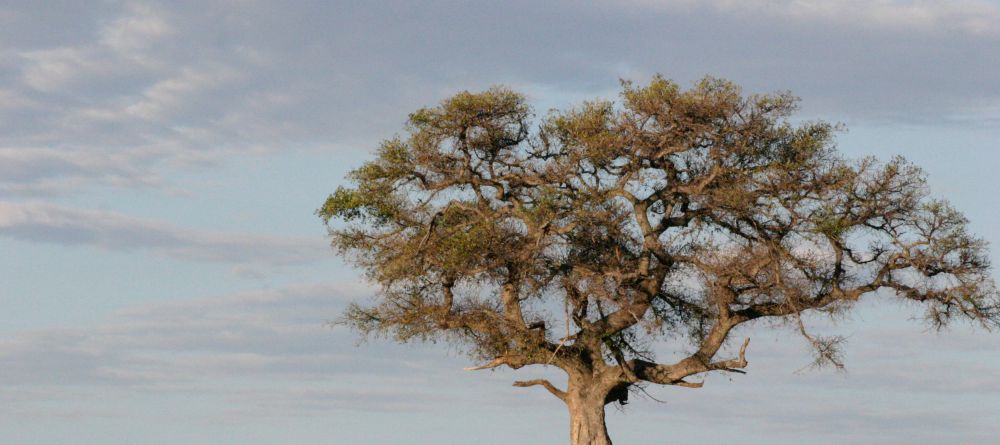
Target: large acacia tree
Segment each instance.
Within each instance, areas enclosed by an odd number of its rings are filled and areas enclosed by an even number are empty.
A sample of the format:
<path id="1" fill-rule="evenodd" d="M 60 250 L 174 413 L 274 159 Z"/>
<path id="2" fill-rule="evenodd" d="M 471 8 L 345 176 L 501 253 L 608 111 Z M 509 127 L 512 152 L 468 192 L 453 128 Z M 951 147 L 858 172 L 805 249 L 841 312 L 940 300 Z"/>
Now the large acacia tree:
<path id="1" fill-rule="evenodd" d="M 372 305 L 351 305 L 344 319 L 364 334 L 385 335 L 400 341 L 448 339 L 462 345 L 482 365 L 469 368 L 556 366 L 568 375 L 564 388 L 540 379 L 515 382 L 514 386 L 540 386 L 568 405 L 572 445 L 610 444 L 603 416 L 606 404 L 626 401 L 630 390 L 645 383 L 699 388 L 698 376 L 714 372 L 744 372 L 748 339 L 736 338 L 731 356 L 720 352 L 737 328 L 765 320 L 784 322 L 813 345 L 817 362 L 840 366 L 837 338 L 812 335 L 801 317 L 807 313 L 834 314 L 848 309 L 864 295 L 912 300 L 925 304 L 927 320 L 938 328 L 959 317 L 990 326 L 1000 322 L 997 291 L 990 276 L 985 242 L 967 233 L 965 218 L 945 202 L 929 198 L 923 172 L 899 157 L 882 164 L 872 159 L 846 160 L 833 149 L 834 128 L 825 122 L 789 123 L 797 101 L 791 94 L 745 95 L 730 82 L 707 77 L 686 90 L 659 76 L 643 87 L 624 82 L 620 102 L 592 101 L 566 111 L 553 111 L 536 123 L 523 95 L 504 88 L 459 93 L 436 106 L 411 113 L 404 136 L 383 141 L 375 158 L 350 173 L 351 187 L 338 188 L 319 210 L 340 253 L 357 264 L 381 289 Z M 683 360 L 658 362 L 650 349 L 658 339 L 684 340 L 689 346 Z"/>

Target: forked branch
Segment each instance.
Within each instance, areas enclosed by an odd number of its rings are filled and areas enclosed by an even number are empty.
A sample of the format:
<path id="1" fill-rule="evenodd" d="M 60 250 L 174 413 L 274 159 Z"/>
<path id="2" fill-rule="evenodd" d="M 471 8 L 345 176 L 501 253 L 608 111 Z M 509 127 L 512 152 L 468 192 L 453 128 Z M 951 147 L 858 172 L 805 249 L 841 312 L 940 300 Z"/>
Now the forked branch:
<path id="1" fill-rule="evenodd" d="M 748 365 L 745 354 L 750 341 L 750 337 L 747 337 L 740 348 L 738 357 L 739 358 L 710 363 L 708 367 L 712 370 L 718 370 L 741 373 L 745 374 L 745 371 L 741 370 Z"/>
<path id="2" fill-rule="evenodd" d="M 694 383 L 683 380 L 687 377 L 697 374 L 713 371 L 724 371 L 745 374 L 743 370 L 748 364 L 745 354 L 749 344 L 750 339 L 746 338 L 741 347 L 737 358 L 707 363 L 698 360 L 693 356 L 671 365 L 658 364 L 642 360 L 631 360 L 629 363 L 632 375 L 629 377 L 634 383 L 640 380 L 654 383 L 695 388 L 703 387 L 703 382 Z"/>

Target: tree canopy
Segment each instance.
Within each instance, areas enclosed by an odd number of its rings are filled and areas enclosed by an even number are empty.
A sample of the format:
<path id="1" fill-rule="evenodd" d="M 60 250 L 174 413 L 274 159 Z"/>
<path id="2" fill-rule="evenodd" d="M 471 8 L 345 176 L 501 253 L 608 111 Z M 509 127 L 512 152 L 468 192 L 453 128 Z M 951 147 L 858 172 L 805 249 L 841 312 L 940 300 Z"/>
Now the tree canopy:
<path id="1" fill-rule="evenodd" d="M 924 173 L 904 158 L 847 160 L 834 149 L 836 126 L 823 122 L 790 123 L 798 99 L 787 93 L 745 96 L 732 82 L 707 77 L 686 90 L 659 75 L 643 86 L 624 81 L 619 102 L 596 100 L 536 119 L 524 96 L 501 86 L 477 93 L 464 92 L 411 114 L 403 135 L 383 141 L 374 159 L 350 173 L 351 186 L 338 188 L 317 212 L 329 226 L 334 246 L 382 289 L 372 305 L 352 304 L 344 319 L 364 334 L 386 335 L 400 341 L 444 339 L 458 343 L 483 364 L 472 369 L 553 365 L 568 373 L 566 390 L 544 380 L 517 381 L 516 386 L 542 385 L 570 407 L 573 444 L 610 443 L 603 422 L 604 404 L 626 400 L 629 388 L 644 383 L 698 387 L 691 377 L 710 372 L 740 372 L 746 365 L 747 338 L 735 357 L 717 357 L 737 326 L 764 320 L 786 321 L 814 347 L 817 363 L 841 366 L 837 338 L 812 335 L 800 315 L 809 312 L 834 314 L 847 310 L 865 294 L 911 300 L 925 304 L 927 322 L 938 328 L 960 317 L 990 327 L 1000 323 L 1000 299 L 992 279 L 985 242 L 967 232 L 965 218 L 945 201 L 930 198 Z M 651 345 L 661 338 L 682 339 L 690 345 L 687 356 L 676 362 L 658 362 Z"/>

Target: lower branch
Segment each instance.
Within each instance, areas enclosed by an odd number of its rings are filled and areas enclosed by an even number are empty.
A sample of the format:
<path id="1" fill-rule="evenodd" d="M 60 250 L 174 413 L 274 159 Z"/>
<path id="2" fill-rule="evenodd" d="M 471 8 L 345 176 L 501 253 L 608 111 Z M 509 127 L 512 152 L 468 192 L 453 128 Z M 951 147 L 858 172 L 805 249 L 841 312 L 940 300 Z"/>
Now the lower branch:
<path id="1" fill-rule="evenodd" d="M 703 382 L 688 382 L 683 379 L 696 374 L 713 371 L 723 371 L 741 373 L 745 373 L 742 369 L 748 365 L 745 355 L 749 344 L 749 337 L 742 344 L 737 358 L 726 360 L 706 363 L 697 359 L 697 355 L 685 359 L 675 364 L 669 365 L 659 364 L 642 360 L 630 360 L 629 365 L 632 374 L 631 379 L 635 381 L 641 380 L 659 384 L 679 386 L 693 388 L 699 388 L 703 386 Z"/>
<path id="2" fill-rule="evenodd" d="M 542 386 L 552 394 L 558 398 L 564 401 L 566 400 L 566 393 L 563 391 L 558 389 L 550 382 L 544 379 L 533 379 L 535 380 L 519 381 L 515 381 L 513 384 L 514 387 L 527 387 L 539 385 Z"/>

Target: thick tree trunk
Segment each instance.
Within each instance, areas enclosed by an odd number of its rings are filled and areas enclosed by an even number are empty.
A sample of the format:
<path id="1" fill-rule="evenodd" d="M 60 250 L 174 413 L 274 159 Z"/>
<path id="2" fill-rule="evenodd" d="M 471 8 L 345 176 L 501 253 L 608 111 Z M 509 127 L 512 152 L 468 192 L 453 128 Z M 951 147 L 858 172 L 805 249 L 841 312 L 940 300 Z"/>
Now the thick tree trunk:
<path id="1" fill-rule="evenodd" d="M 570 416 L 570 431 L 571 445 L 612 445 L 605 423 L 605 406 L 604 397 L 582 397 L 578 395 L 570 394 L 566 401 Z"/>

